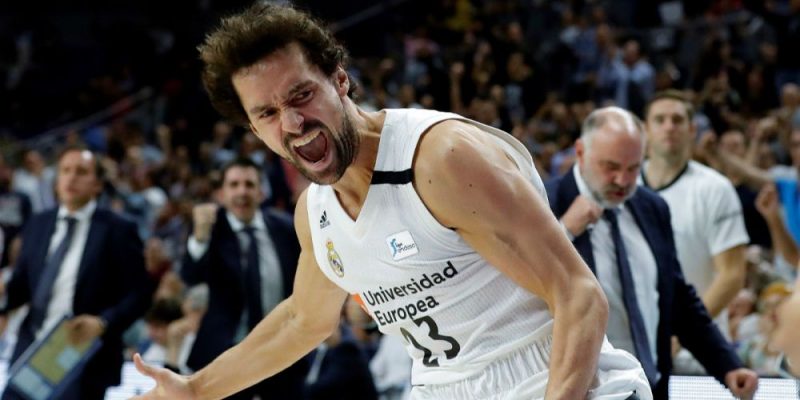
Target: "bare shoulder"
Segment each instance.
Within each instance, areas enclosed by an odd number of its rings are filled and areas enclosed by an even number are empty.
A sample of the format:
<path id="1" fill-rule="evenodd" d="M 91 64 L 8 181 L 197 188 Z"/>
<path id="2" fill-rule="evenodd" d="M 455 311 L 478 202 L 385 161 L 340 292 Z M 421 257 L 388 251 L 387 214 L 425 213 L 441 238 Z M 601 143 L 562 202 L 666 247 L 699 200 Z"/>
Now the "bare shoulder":
<path id="1" fill-rule="evenodd" d="M 460 120 L 447 120 L 433 126 L 421 138 L 414 163 L 414 174 L 419 177 L 458 178 L 483 166 L 492 165 L 501 167 L 505 165 L 514 166 L 501 148 L 491 136 L 476 126 Z"/>
<path id="2" fill-rule="evenodd" d="M 481 203 L 481 198 L 491 202 L 491 197 L 499 196 L 521 183 L 522 175 L 517 166 L 491 136 L 474 125 L 459 120 L 448 120 L 433 126 L 421 139 L 414 162 L 414 183 L 419 196 L 432 213 L 443 225 L 457 228 L 455 224 L 461 216 L 477 214 L 473 206 Z M 460 206 L 468 207 L 459 210 Z"/>

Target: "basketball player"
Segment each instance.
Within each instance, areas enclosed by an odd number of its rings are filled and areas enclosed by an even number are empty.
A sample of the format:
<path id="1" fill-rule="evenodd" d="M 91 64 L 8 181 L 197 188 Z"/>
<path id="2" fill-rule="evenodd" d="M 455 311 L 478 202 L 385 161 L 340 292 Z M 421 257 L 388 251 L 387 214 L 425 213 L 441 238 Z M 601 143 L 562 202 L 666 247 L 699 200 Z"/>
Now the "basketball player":
<path id="1" fill-rule="evenodd" d="M 412 399 L 651 399 L 650 389 L 640 365 L 629 353 L 615 349 L 605 340 L 608 308 L 604 293 L 548 209 L 544 189 L 527 151 L 508 134 L 452 114 L 417 110 L 384 110 L 372 113 L 359 109 L 347 94 L 353 88 L 345 70 L 346 54 L 329 33 L 306 15 L 284 6 L 257 4 L 242 13 L 225 19 L 200 48 L 205 65 L 204 82 L 214 104 L 224 115 L 245 124 L 274 151 L 291 162 L 313 183 L 298 201 L 294 219 L 302 248 L 293 294 L 258 324 L 246 339 L 188 378 L 144 364 L 135 356 L 138 370 L 156 380 L 158 386 L 141 399 L 212 399 L 230 395 L 285 368 L 317 346 L 337 328 L 342 304 L 350 294 L 365 307 L 384 333 L 402 337 L 413 360 Z"/>

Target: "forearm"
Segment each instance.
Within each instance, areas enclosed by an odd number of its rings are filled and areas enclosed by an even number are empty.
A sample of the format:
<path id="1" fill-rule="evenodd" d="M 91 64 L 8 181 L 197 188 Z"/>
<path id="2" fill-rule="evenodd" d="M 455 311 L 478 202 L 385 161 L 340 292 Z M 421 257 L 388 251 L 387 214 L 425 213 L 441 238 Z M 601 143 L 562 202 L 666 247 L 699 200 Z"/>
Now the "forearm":
<path id="1" fill-rule="evenodd" d="M 780 215 L 776 215 L 765 218 L 772 239 L 774 250 L 783 257 L 786 261 L 792 265 L 797 265 L 800 260 L 800 255 L 798 252 L 798 246 L 788 232 Z"/>
<path id="2" fill-rule="evenodd" d="M 261 321 L 243 341 L 225 352 L 206 367 L 199 371 L 190 378 L 190 386 L 199 399 L 219 399 L 237 392 L 281 371 L 289 366 L 316 347 L 331 332 L 324 329 L 311 329 L 304 327 L 298 316 L 293 313 L 288 299 L 279 305 L 265 318 Z"/>
<path id="3" fill-rule="evenodd" d="M 732 269 L 728 271 L 718 273 L 702 297 L 703 303 L 707 309 L 710 316 L 714 318 L 727 307 L 730 302 L 743 287 L 745 278 L 744 269 L 740 271 Z"/>
<path id="4" fill-rule="evenodd" d="M 771 182 L 771 178 L 767 172 L 746 162 L 746 161 L 733 155 L 722 152 L 721 151 L 715 159 L 725 168 L 730 170 L 743 178 L 748 186 L 755 190 L 759 190 L 765 185 Z"/>
<path id="5" fill-rule="evenodd" d="M 608 307 L 606 298 L 596 283 L 587 282 L 587 284 L 573 284 L 570 296 L 562 296 L 567 299 L 562 305 L 554 308 L 554 323 L 552 347 L 550 357 L 550 370 L 546 395 L 546 399 L 584 399 L 596 374 L 597 364 L 607 325 L 608 315 Z"/>
<path id="6" fill-rule="evenodd" d="M 761 146 L 762 140 L 754 139 L 750 141 L 750 142 L 746 151 L 745 156 L 743 160 L 746 163 L 751 166 L 756 166 L 758 162 L 759 156 L 759 149 Z"/>

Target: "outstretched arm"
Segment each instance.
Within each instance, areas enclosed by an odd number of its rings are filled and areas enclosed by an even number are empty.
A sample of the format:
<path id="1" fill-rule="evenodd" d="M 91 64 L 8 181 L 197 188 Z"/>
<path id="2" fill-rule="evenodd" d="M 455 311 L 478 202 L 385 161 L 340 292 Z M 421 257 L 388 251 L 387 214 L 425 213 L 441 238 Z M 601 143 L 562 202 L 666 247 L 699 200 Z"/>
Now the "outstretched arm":
<path id="1" fill-rule="evenodd" d="M 702 138 L 697 150 L 712 164 L 729 170 L 743 178 L 745 183 L 749 187 L 755 190 L 759 190 L 765 185 L 773 181 L 767 171 L 765 171 L 749 163 L 744 159 L 738 157 L 725 151 L 719 151 L 717 147 L 716 138 L 715 134 L 709 133 Z"/>
<path id="2" fill-rule="evenodd" d="M 434 126 L 423 138 L 414 166 L 415 185 L 423 201 L 442 225 L 454 228 L 477 252 L 522 287 L 537 295 L 547 303 L 554 318 L 553 341 L 547 399 L 576 399 L 585 397 L 595 375 L 599 353 L 606 329 L 608 314 L 607 301 L 598 282 L 571 244 L 543 198 L 528 179 L 492 138 L 471 125 L 456 121 L 446 121 Z"/>
<path id="3" fill-rule="evenodd" d="M 136 399 L 219 399 L 237 392 L 283 370 L 312 350 L 337 328 L 341 309 L 347 294 L 328 279 L 319 269 L 314 259 L 307 219 L 305 194 L 299 200 L 295 217 L 295 224 L 302 248 L 293 293 L 260 322 L 244 340 L 221 355 L 206 367 L 189 377 L 183 377 L 163 369 L 144 365 L 138 356 L 135 363 L 140 372 L 157 380 L 157 388 Z"/>

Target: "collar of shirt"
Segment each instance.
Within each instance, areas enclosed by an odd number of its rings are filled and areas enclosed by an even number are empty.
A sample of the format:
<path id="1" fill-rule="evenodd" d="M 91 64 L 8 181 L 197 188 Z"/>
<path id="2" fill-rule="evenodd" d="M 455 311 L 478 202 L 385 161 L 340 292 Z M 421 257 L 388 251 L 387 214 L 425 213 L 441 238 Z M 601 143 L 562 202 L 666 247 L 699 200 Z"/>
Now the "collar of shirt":
<path id="1" fill-rule="evenodd" d="M 608 204 L 597 196 L 596 196 L 594 192 L 590 190 L 587 183 L 583 179 L 578 166 L 577 161 L 573 167 L 574 178 L 580 194 L 590 199 L 603 208 L 613 208 L 617 211 L 621 211 L 624 203 L 620 203 L 619 205 L 609 207 Z"/>
<path id="2" fill-rule="evenodd" d="M 74 212 L 70 213 L 64 205 L 61 205 L 58 210 L 58 214 L 57 215 L 59 220 L 67 217 L 71 217 L 75 218 L 79 222 L 84 222 L 89 220 L 98 206 L 96 200 L 92 200 L 83 207 L 79 209 Z"/>
<path id="3" fill-rule="evenodd" d="M 225 214 L 229 224 L 234 232 L 239 232 L 243 230 L 247 225 L 252 226 L 255 230 L 260 231 L 266 231 L 266 227 L 263 216 L 261 210 L 257 210 L 253 217 L 253 220 L 248 224 L 241 221 L 234 215 L 228 210 Z"/>

